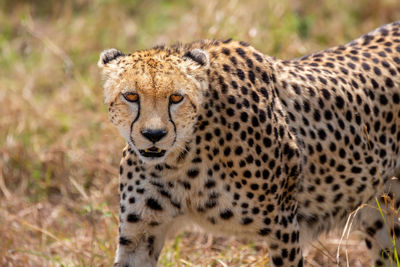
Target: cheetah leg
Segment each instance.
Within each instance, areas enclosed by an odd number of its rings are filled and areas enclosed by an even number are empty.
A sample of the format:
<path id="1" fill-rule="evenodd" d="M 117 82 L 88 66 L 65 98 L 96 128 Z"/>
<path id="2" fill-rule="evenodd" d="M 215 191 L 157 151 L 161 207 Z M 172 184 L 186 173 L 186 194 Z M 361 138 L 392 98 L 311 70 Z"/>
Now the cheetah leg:
<path id="1" fill-rule="evenodd" d="M 150 229 L 146 229 L 139 223 L 137 226 L 131 226 L 126 224 L 122 224 L 114 266 L 117 267 L 155 267 L 157 264 L 158 257 L 163 246 L 167 230 L 165 226 L 158 226 L 151 230 Z"/>
<path id="2" fill-rule="evenodd" d="M 278 215 L 278 221 L 272 228 L 272 232 L 268 235 L 267 239 L 271 262 L 271 266 L 284 266 L 291 267 L 289 266 L 298 267 L 303 266 L 303 260 L 300 242 L 299 237 L 299 225 L 296 218 L 296 214 L 290 214 L 287 216 L 283 213 Z"/>
<path id="3" fill-rule="evenodd" d="M 376 204 L 376 199 L 372 199 L 371 207 L 362 208 L 360 216 L 360 227 L 364 234 L 365 238 L 365 242 L 370 254 L 371 258 L 373 261 L 374 266 L 397 266 L 396 260 L 394 258 L 395 249 L 400 258 L 400 219 L 399 215 L 400 193 L 400 182 L 396 177 L 387 183 L 385 193 L 389 196 L 391 196 L 391 200 L 387 198 L 386 203 L 384 197 L 379 197 L 379 202 L 385 218 L 383 219 L 381 214 Z M 396 243 L 396 247 L 393 246 L 393 240 Z"/>
<path id="4" fill-rule="evenodd" d="M 127 181 L 125 186 L 122 186 L 120 203 L 121 207 L 119 234 L 119 242 L 115 260 L 115 266 L 122 267 L 155 267 L 166 236 L 172 225 L 176 223 L 176 218 L 180 213 L 180 204 L 173 202 L 172 197 L 166 193 L 166 197 L 157 194 L 154 190 L 158 190 L 161 185 L 155 186 L 145 180 L 141 181 L 140 186 L 133 187 L 136 177 Z"/>

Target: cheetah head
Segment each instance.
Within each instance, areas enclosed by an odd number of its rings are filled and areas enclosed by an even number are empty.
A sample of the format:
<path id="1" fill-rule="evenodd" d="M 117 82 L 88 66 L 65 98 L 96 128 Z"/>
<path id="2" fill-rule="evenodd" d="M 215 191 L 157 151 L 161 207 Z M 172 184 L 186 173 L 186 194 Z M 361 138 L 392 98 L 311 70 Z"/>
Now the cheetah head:
<path id="1" fill-rule="evenodd" d="M 181 54 L 159 49 L 140 51 L 127 55 L 115 49 L 110 49 L 102 52 L 98 64 L 103 73 L 105 102 L 108 107 L 109 114 L 111 122 L 116 126 L 132 148 L 144 162 L 156 164 L 178 155 L 185 149 L 185 144 L 191 141 L 196 123 L 197 111 L 201 103 L 204 89 L 208 87 L 207 71 L 209 67 L 209 58 L 207 52 L 199 49 L 195 49 Z"/>

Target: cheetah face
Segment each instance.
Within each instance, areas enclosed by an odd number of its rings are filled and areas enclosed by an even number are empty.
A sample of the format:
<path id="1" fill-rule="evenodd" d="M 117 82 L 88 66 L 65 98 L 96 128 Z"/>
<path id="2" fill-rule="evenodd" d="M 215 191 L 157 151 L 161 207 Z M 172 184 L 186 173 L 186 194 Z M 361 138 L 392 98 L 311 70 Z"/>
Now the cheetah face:
<path id="1" fill-rule="evenodd" d="M 98 65 L 103 70 L 105 99 L 111 122 L 116 126 L 135 152 L 145 162 L 156 164 L 166 160 L 170 156 L 180 154 L 185 148 L 185 144 L 192 139 L 196 123 L 197 111 L 202 99 L 202 93 L 208 85 L 207 78 L 207 70 L 209 65 L 207 53 L 202 50 L 196 49 L 188 52 L 181 57 L 164 53 L 156 53 L 148 51 L 142 51 L 126 56 L 121 52 L 113 49 L 102 52 Z"/>

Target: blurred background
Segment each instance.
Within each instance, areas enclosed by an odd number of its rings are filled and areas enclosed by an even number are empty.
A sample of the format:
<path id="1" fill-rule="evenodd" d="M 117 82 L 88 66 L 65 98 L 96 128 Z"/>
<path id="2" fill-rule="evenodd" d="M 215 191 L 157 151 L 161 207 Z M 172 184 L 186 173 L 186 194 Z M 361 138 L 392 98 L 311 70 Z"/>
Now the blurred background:
<path id="1" fill-rule="evenodd" d="M 266 54 L 288 59 L 347 42 L 383 24 L 400 19 L 400 6 L 398 0 L 318 0 L 249 0 L 245 1 L 231 0 L 212 1 L 196 0 L 185 1 L 125 0 L 67 0 L 61 1 L 39 0 L 1 0 L 0 5 L 0 266 L 111 266 L 116 246 L 118 209 L 118 165 L 124 143 L 122 138 L 109 122 L 103 102 L 103 96 L 99 72 L 96 65 L 99 54 L 104 49 L 114 47 L 127 53 L 163 43 L 185 42 L 206 38 L 226 39 L 230 37 L 248 42 Z M 264 242 L 214 236 L 196 231 L 183 233 L 167 242 L 160 259 L 160 266 L 269 266 Z M 339 236 L 333 236 L 321 243 L 316 242 L 307 253 L 308 266 L 334 266 Z M 348 240 L 346 248 L 350 255 L 350 266 L 364 266 L 367 259 L 363 243 L 355 237 Z"/>

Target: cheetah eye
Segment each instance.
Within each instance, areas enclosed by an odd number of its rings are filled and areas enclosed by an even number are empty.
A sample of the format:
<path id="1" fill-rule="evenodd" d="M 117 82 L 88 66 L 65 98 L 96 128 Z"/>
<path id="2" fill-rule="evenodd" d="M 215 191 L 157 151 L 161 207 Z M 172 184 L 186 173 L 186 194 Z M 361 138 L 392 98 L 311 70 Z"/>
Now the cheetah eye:
<path id="1" fill-rule="evenodd" d="M 127 92 L 129 93 L 124 93 L 123 95 L 125 99 L 129 102 L 137 102 L 139 99 L 139 95 L 137 93 Z"/>
<path id="2" fill-rule="evenodd" d="M 176 104 L 182 101 L 184 97 L 181 95 L 178 94 L 174 94 L 170 96 L 170 102 L 174 104 Z"/>

